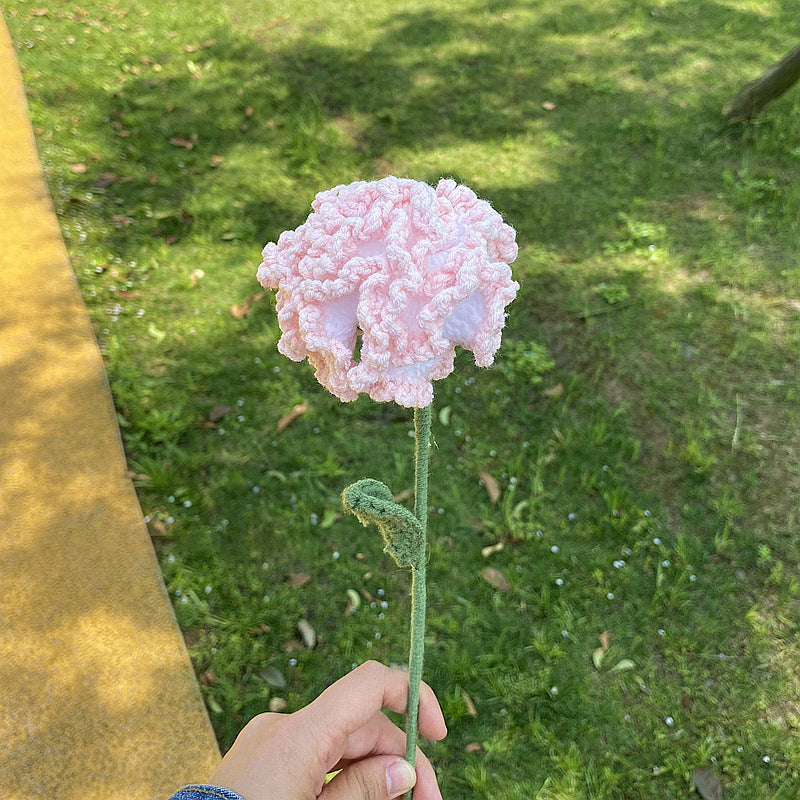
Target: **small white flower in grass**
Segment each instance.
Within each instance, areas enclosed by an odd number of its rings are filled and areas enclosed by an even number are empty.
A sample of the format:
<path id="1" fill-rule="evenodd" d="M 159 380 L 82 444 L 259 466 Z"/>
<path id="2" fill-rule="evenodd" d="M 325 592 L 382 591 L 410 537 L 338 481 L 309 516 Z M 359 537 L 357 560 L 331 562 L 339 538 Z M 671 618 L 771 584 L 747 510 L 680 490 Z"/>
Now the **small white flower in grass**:
<path id="1" fill-rule="evenodd" d="M 633 551 L 628 547 L 624 547 L 622 551 L 623 555 L 627 556 L 631 556 Z"/>
<path id="2" fill-rule="evenodd" d="M 388 602 L 384 600 L 380 603 L 382 609 L 387 609 L 388 607 Z"/>
<path id="3" fill-rule="evenodd" d="M 219 428 L 218 431 L 218 435 L 221 435 L 219 436 L 225 435 L 226 432 L 224 428 Z"/>
<path id="4" fill-rule="evenodd" d="M 333 559 L 337 559 L 341 556 L 340 555 L 339 551 L 334 551 L 332 555 Z"/>
<path id="5" fill-rule="evenodd" d="M 207 585 L 204 590 L 205 592 L 205 594 L 209 595 L 212 591 L 212 587 L 209 585 Z"/>
<path id="6" fill-rule="evenodd" d="M 175 561 L 175 557 L 174 555 L 170 555 L 167 560 L 168 560 L 168 563 L 174 563 Z"/>
<path id="7" fill-rule="evenodd" d="M 497 455 L 497 451 L 495 450 L 491 450 L 489 454 L 491 456 L 489 457 L 494 457 Z"/>
<path id="8" fill-rule="evenodd" d="M 267 570 L 269 569 L 269 562 L 265 561 L 262 564 L 262 569 L 266 571 Z"/>
<path id="9" fill-rule="evenodd" d="M 662 543 L 659 537 L 655 537 L 653 540 L 653 544 L 657 546 L 660 546 Z"/>
<path id="10" fill-rule="evenodd" d="M 665 719 L 665 724 L 671 728 L 674 724 L 674 720 L 671 716 L 667 716 Z"/>
<path id="11" fill-rule="evenodd" d="M 559 546 L 555 545 L 552 545 L 550 549 L 552 553 L 556 554 L 558 553 L 560 549 Z"/>
<path id="12" fill-rule="evenodd" d="M 538 529 L 537 529 L 535 533 L 535 536 L 536 534 L 537 538 L 541 538 L 543 535 L 543 534 L 542 530 Z"/>
<path id="13" fill-rule="evenodd" d="M 626 713 L 624 716 L 624 720 L 626 721 L 630 721 L 631 717 L 629 716 L 631 715 Z"/>
<path id="14" fill-rule="evenodd" d="M 188 508 L 192 507 L 192 501 L 188 500 L 187 500 L 183 502 L 183 506 L 186 508 Z"/>
<path id="15" fill-rule="evenodd" d="M 180 601 L 182 604 L 186 604 L 188 601 L 188 597 L 186 596 L 182 596 L 180 600 Z"/>
<path id="16" fill-rule="evenodd" d="M 240 398 L 241 399 L 237 399 L 236 404 L 237 406 L 242 407 L 244 404 L 244 399 Z"/>
<path id="17" fill-rule="evenodd" d="M 378 640 L 381 638 L 381 634 L 380 631 L 376 631 L 374 635 L 374 637 L 377 641 Z"/>
<path id="18" fill-rule="evenodd" d="M 569 638 L 570 635 L 569 632 L 565 629 L 561 631 L 561 634 L 563 638 Z"/>
<path id="19" fill-rule="evenodd" d="M 623 560 L 614 560 L 613 565 L 616 569 L 620 569 L 624 567 L 627 563 Z"/>
<path id="20" fill-rule="evenodd" d="M 180 589 L 176 589 L 174 593 L 176 597 L 181 597 L 182 595 L 182 590 Z"/>
<path id="21" fill-rule="evenodd" d="M 552 688 L 551 686 L 550 692 L 552 696 L 556 696 L 558 693 L 558 688 L 557 686 L 553 686 Z"/>
<path id="22" fill-rule="evenodd" d="M 658 766 L 653 766 L 652 769 L 652 773 L 655 774 L 659 774 L 660 772 L 660 767 Z"/>
<path id="23" fill-rule="evenodd" d="M 173 524 L 175 520 L 174 517 L 170 516 L 168 518 L 167 516 L 166 523 L 169 524 Z"/>
<path id="24" fill-rule="evenodd" d="M 690 574 L 689 578 L 690 582 L 695 582 L 697 579 L 696 575 L 692 574 Z"/>
<path id="25" fill-rule="evenodd" d="M 289 666 L 292 667 L 296 666 L 297 664 L 298 663 L 296 658 L 290 658 L 288 662 Z"/>
<path id="26" fill-rule="evenodd" d="M 671 562 L 668 560 L 664 560 L 663 562 L 662 560 L 662 565 L 664 568 L 668 568 L 671 566 Z"/>
<path id="27" fill-rule="evenodd" d="M 380 597 L 384 597 L 385 595 L 385 591 L 383 588 L 379 588 L 377 591 L 377 595 Z"/>
<path id="28" fill-rule="evenodd" d="M 644 511 L 644 516 L 649 518 L 651 515 L 651 514 L 650 510 L 646 509 Z"/>
<path id="29" fill-rule="evenodd" d="M 464 437 L 466 442 L 471 442 L 472 437 L 470 436 L 472 435 L 467 435 Z"/>
<path id="30" fill-rule="evenodd" d="M 606 594 L 606 596 L 608 600 L 612 600 L 616 598 L 615 597 L 614 593 L 610 592 Z"/>
<path id="31" fill-rule="evenodd" d="M 562 578 L 558 578 L 556 579 L 555 580 L 555 585 L 559 587 L 563 586 L 564 582 Z"/>
<path id="32" fill-rule="evenodd" d="M 254 494 L 258 494 L 260 491 L 260 486 L 256 485 L 252 487 L 252 490 Z"/>
<path id="33" fill-rule="evenodd" d="M 657 632 L 662 637 L 666 635 L 666 631 L 665 630 L 660 628 Z"/>
<path id="34" fill-rule="evenodd" d="M 167 499 L 169 503 L 173 503 L 175 502 L 175 498 L 174 495 L 170 495 Z"/>
<path id="35" fill-rule="evenodd" d="M 570 521 L 574 521 L 577 517 L 577 516 L 574 512 L 570 512 L 568 515 L 568 520 Z"/>
<path id="36" fill-rule="evenodd" d="M 238 422 L 243 422 L 245 419 L 246 418 L 242 415 L 240 415 L 236 417 Z"/>
<path id="37" fill-rule="evenodd" d="M 144 521 L 145 523 L 149 523 L 151 521 L 151 517 L 148 515 L 144 517 Z"/>
<path id="38" fill-rule="evenodd" d="M 318 523 L 318 515 L 315 513 L 311 513 L 310 518 L 310 524 L 315 527 Z"/>
<path id="39" fill-rule="evenodd" d="M 769 756 L 765 755 L 766 756 L 763 756 L 762 760 L 765 764 L 769 764 L 771 760 Z"/>

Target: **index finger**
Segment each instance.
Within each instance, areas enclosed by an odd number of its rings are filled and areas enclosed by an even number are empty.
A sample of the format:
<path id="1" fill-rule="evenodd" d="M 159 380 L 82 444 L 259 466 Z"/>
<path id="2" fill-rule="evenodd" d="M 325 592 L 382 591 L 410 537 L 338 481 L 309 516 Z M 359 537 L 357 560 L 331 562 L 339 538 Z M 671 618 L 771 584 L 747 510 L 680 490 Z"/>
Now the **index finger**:
<path id="1" fill-rule="evenodd" d="M 367 661 L 332 685 L 307 707 L 312 726 L 324 726 L 324 732 L 329 736 L 348 736 L 366 724 L 374 714 L 384 708 L 400 713 L 405 713 L 407 709 L 409 684 L 408 672 L 389 668 L 375 661 Z M 447 730 L 439 704 L 432 689 L 423 682 L 420 687 L 419 726 L 422 736 L 436 740 L 444 738 Z"/>

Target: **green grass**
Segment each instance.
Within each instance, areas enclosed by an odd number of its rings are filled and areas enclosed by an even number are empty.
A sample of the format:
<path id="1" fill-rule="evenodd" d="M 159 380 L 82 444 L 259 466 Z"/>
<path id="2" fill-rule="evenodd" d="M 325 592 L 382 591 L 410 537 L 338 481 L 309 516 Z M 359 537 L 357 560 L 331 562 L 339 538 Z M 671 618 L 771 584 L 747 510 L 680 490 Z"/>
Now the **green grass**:
<path id="1" fill-rule="evenodd" d="M 303 221 L 316 191 L 344 182 L 396 174 L 429 181 L 455 176 L 490 201 L 518 231 L 520 295 L 512 307 L 497 367 L 478 371 L 462 353 L 452 376 L 436 385 L 426 677 L 441 697 L 451 733 L 445 742 L 431 745 L 445 798 L 568 800 L 688 796 L 694 767 L 713 768 L 730 800 L 790 799 L 800 792 L 799 576 L 800 353 L 800 95 L 795 87 L 747 128 L 725 128 L 718 109 L 737 89 L 795 44 L 795 9 L 765 0 L 631 2 L 352 0 L 337 3 L 229 0 L 224 4 L 86 2 L 75 5 L 11 0 L 3 8 L 19 52 L 41 154 L 65 239 L 104 353 L 132 471 L 219 741 L 226 747 L 244 722 L 278 696 L 297 709 L 358 661 L 405 661 L 410 578 L 382 554 L 379 536 L 339 513 L 339 494 L 349 482 L 370 474 L 400 491 L 413 485 L 411 412 L 364 401 L 343 405 L 315 384 L 310 368 L 279 357 L 273 298 L 254 299 L 245 318 L 229 312 L 259 292 L 254 275 L 262 245 Z M 308 619 L 320 637 L 315 650 L 296 649 L 298 620 Z M 477 476 L 485 470 L 499 482 L 503 497 L 494 506 Z M 480 576 L 487 565 L 502 571 L 511 588 L 497 591 Z M 278 436 L 277 421 L 303 401 L 309 409 Z M 213 407 L 231 407 L 214 427 L 204 426 Z M 346 615 L 350 589 L 359 594 L 361 607 Z M 606 630 L 610 647 L 592 659 Z M 481 550 L 500 541 L 504 549 L 484 557 Z"/>

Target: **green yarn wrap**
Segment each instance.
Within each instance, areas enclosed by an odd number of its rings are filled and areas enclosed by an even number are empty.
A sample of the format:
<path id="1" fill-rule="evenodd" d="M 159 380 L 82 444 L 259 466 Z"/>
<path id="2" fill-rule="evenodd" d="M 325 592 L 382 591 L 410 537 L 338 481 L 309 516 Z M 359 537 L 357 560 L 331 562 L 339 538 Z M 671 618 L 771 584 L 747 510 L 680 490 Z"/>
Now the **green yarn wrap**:
<path id="1" fill-rule="evenodd" d="M 416 567 L 425 556 L 425 534 L 416 516 L 407 509 L 394 501 L 392 493 L 384 483 L 368 478 L 357 481 L 345 489 L 342 496 L 343 505 L 346 510 L 354 514 L 363 525 L 375 524 L 383 537 L 385 544 L 384 550 L 402 567 Z"/>

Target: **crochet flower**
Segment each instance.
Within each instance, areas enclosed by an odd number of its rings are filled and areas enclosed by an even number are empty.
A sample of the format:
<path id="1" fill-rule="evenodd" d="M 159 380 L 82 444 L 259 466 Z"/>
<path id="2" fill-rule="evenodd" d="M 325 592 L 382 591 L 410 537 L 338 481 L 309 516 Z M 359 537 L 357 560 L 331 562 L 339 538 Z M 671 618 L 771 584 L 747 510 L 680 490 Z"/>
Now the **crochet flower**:
<path id="1" fill-rule="evenodd" d="M 424 408 L 433 401 L 432 381 L 443 378 L 453 370 L 456 344 L 473 352 L 477 366 L 490 366 L 500 344 L 506 306 L 515 298 L 519 285 L 513 281 L 509 265 L 517 256 L 514 230 L 468 187 L 444 179 L 434 188 L 422 182 L 388 177 L 372 182 L 355 182 L 317 194 L 306 222 L 265 247 L 257 278 L 264 287 L 277 289 L 277 312 L 282 335 L 277 348 L 295 362 L 308 358 L 320 383 L 343 401 L 352 401 L 363 391 L 376 401 L 393 400 L 406 407 Z"/>

